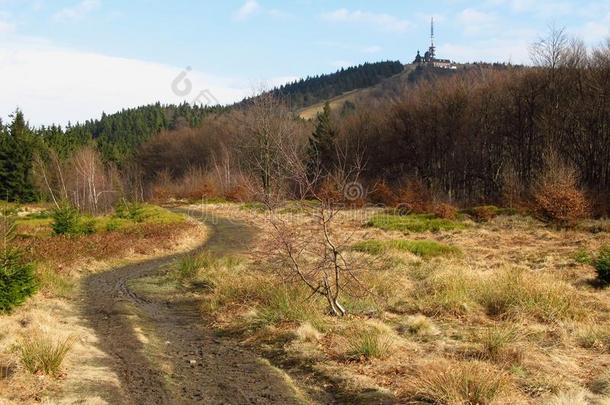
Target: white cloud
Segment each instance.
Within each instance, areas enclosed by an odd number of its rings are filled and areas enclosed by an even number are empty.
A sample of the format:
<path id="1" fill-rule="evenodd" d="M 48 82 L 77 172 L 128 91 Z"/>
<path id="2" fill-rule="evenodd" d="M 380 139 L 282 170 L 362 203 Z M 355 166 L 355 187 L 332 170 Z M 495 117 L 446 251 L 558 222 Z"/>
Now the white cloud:
<path id="1" fill-rule="evenodd" d="M 322 14 L 322 18 L 327 21 L 337 23 L 356 23 L 370 25 L 383 30 L 397 32 L 405 32 L 411 27 L 411 23 L 408 21 L 388 14 L 367 12 L 358 10 L 352 11 L 344 8 Z"/>
<path id="2" fill-rule="evenodd" d="M 585 41 L 587 44 L 595 46 L 599 44 L 603 41 L 610 37 L 610 25 L 605 21 L 588 21 L 583 26 L 568 30 L 568 33 L 577 37 Z M 604 19 L 608 21 L 608 18 Z"/>
<path id="3" fill-rule="evenodd" d="M 59 21 L 64 21 L 77 20 L 82 18 L 101 7 L 101 0 L 83 0 L 78 3 L 72 6 L 64 8 L 59 11 L 53 15 L 54 20 Z"/>
<path id="4" fill-rule="evenodd" d="M 244 4 L 235 12 L 233 18 L 237 21 L 242 21 L 246 20 L 256 14 L 262 10 L 262 8 L 259 3 L 255 0 L 246 0 Z"/>
<path id="5" fill-rule="evenodd" d="M 0 114 L 5 117 L 17 107 L 21 108 L 31 122 L 35 125 L 81 121 L 97 117 L 103 112 L 111 113 L 122 109 L 156 102 L 169 103 L 192 102 L 205 90 L 210 92 L 198 99 L 206 105 L 209 93 L 222 104 L 239 100 L 248 94 L 247 87 L 243 82 L 232 78 L 215 76 L 192 70 L 185 76 L 191 82 L 191 91 L 181 97 L 172 90 L 172 83 L 184 69 L 160 64 L 54 47 L 45 42 L 23 40 L 0 44 L 0 86 L 4 95 L 0 100 Z M 184 89 L 184 82 L 180 81 L 180 89 Z"/>
<path id="6" fill-rule="evenodd" d="M 470 8 L 467 8 L 458 13 L 457 18 L 458 23 L 464 27 L 465 34 L 476 34 L 484 30 L 489 31 L 497 21 L 497 17 L 493 14 Z"/>
<path id="7" fill-rule="evenodd" d="M 468 8 L 461 11 L 458 15 L 458 21 L 462 24 L 466 25 L 475 24 L 487 24 L 491 23 L 495 21 L 495 16 L 489 13 L 484 12 L 476 10 L 477 9 Z"/>
<path id="8" fill-rule="evenodd" d="M 467 45 L 452 43 L 445 43 L 438 46 L 438 54 L 444 58 L 448 58 L 459 62 L 475 62 L 479 61 L 492 62 L 509 62 L 515 64 L 526 64 L 530 62 L 529 51 L 529 42 L 526 41 L 494 38 L 489 40 L 473 42 Z"/>

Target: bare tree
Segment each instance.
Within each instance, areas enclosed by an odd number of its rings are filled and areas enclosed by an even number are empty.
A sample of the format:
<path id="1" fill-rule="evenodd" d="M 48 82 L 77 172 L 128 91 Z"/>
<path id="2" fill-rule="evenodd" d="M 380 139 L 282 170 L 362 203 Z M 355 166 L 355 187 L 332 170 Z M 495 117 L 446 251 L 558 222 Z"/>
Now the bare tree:
<path id="1" fill-rule="evenodd" d="M 558 28 L 554 25 L 549 26 L 549 33 L 547 37 L 542 38 L 531 46 L 530 53 L 532 59 L 536 65 L 554 70 L 558 68 L 564 63 L 569 42 L 568 37 L 566 36 L 564 28 Z"/>
<path id="2" fill-rule="evenodd" d="M 347 312 L 341 301 L 343 295 L 349 292 L 366 290 L 366 286 L 358 279 L 359 263 L 348 256 L 346 252 L 351 242 L 353 234 L 337 228 L 337 218 L 345 207 L 344 202 L 348 187 L 356 185 L 362 169 L 360 157 L 353 159 L 354 165 L 348 164 L 348 155 L 337 147 L 337 163 L 332 171 L 317 170 L 312 175 L 311 168 L 303 161 L 303 155 L 294 149 L 294 144 L 287 143 L 279 149 L 282 154 L 287 174 L 284 179 L 297 183 L 301 198 L 290 203 L 298 208 L 307 223 L 303 224 L 293 218 L 287 218 L 278 212 L 280 198 L 268 199 L 268 220 L 273 230 L 271 237 L 271 245 L 268 250 L 273 260 L 287 277 L 303 284 L 310 290 L 312 296 L 322 296 L 327 302 L 330 313 L 337 316 L 344 316 Z M 320 191 L 317 186 L 321 181 L 331 185 L 336 192 L 331 196 Z"/>

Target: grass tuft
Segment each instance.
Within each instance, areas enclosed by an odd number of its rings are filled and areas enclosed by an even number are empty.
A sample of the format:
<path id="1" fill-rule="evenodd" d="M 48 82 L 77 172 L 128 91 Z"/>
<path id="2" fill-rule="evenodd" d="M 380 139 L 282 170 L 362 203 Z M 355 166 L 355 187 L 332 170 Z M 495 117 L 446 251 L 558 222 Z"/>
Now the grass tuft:
<path id="1" fill-rule="evenodd" d="M 596 349 L 603 352 L 610 351 L 610 332 L 606 327 L 597 325 L 588 325 L 577 330 L 575 334 L 577 343 L 580 347 L 588 349 Z"/>
<path id="2" fill-rule="evenodd" d="M 306 299 L 308 298 L 303 289 L 280 285 L 278 286 L 269 286 L 261 292 L 259 311 L 256 319 L 259 323 L 265 325 L 285 323 L 292 323 L 309 321 L 315 324 L 319 316 L 319 308 L 316 308 L 315 301 Z"/>
<path id="3" fill-rule="evenodd" d="M 356 328 L 350 329 L 347 336 L 348 340 L 348 346 L 347 357 L 355 359 L 369 359 L 373 358 L 382 359 L 386 358 L 393 352 L 394 346 L 393 337 L 391 333 L 383 328 L 378 327 L 374 325 L 370 325 L 364 328 Z"/>
<path id="4" fill-rule="evenodd" d="M 408 317 L 404 322 L 399 325 L 398 329 L 399 333 L 403 334 L 407 333 L 414 336 L 423 337 L 427 337 L 437 335 L 439 332 L 434 324 L 431 319 L 423 315 L 416 315 Z"/>
<path id="5" fill-rule="evenodd" d="M 507 318 L 523 315 L 547 322 L 552 322 L 558 320 L 574 319 L 581 314 L 574 288 L 564 282 L 552 280 L 546 276 L 532 273 L 517 269 L 506 269 L 484 280 L 479 287 L 478 300 L 489 315 Z"/>
<path id="6" fill-rule="evenodd" d="M 553 280 L 542 274 L 537 274 L 523 270 L 510 268 L 483 275 L 470 273 L 465 269 L 458 267 L 436 272 L 419 282 L 414 291 L 414 302 L 419 311 L 427 315 L 445 314 L 458 316 L 467 314 L 478 309 L 484 310 L 489 316 L 507 319 L 522 317 L 532 318 L 545 322 L 580 318 L 584 313 L 584 309 L 580 303 L 576 290 L 565 282 Z"/>
<path id="7" fill-rule="evenodd" d="M 511 387 L 510 381 L 506 374 L 499 372 L 480 362 L 449 363 L 443 362 L 433 363 L 421 368 L 418 374 L 409 385 L 406 397 L 411 401 L 434 404 L 486 405 L 495 403 L 507 395 Z"/>
<path id="8" fill-rule="evenodd" d="M 504 363 L 519 363 L 522 357 L 522 352 L 513 346 L 518 337 L 518 331 L 513 327 L 496 327 L 487 328 L 480 336 L 481 354 L 484 359 Z"/>
<path id="9" fill-rule="evenodd" d="M 175 278 L 180 282 L 191 281 L 196 277 L 198 272 L 200 268 L 204 266 L 204 260 L 201 256 L 195 255 L 186 255 L 178 260 L 175 267 L 174 274 Z"/>
<path id="10" fill-rule="evenodd" d="M 303 322 L 296 331 L 297 338 L 303 342 L 316 343 L 322 338 L 322 334 L 309 322 Z"/>
<path id="11" fill-rule="evenodd" d="M 72 345 L 72 339 L 70 338 L 56 342 L 46 337 L 27 337 L 17 348 L 21 361 L 26 370 L 33 374 L 40 374 L 40 373 L 54 377 L 59 377 L 62 364 Z"/>

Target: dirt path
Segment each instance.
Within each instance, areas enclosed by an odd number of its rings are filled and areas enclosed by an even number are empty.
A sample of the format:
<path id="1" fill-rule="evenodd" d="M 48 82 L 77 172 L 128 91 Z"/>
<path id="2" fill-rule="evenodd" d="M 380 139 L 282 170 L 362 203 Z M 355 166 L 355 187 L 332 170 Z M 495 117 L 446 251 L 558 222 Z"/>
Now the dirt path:
<path id="1" fill-rule="evenodd" d="M 123 392 L 112 398 L 105 398 L 109 403 L 163 404 L 201 403 L 210 404 L 290 404 L 303 403 L 302 398 L 282 373 L 254 354 L 243 349 L 230 339 L 217 337 L 199 312 L 197 299 L 177 295 L 157 296 L 133 291 L 132 283 L 143 278 L 162 274 L 168 266 L 183 255 L 177 255 L 119 268 L 113 271 L 92 275 L 84 284 L 84 314 L 96 332 L 100 346 L 112 359 L 110 366 L 120 378 Z M 208 242 L 196 251 L 210 250 L 217 254 L 235 254 L 245 251 L 255 231 L 250 227 L 219 218 L 212 223 L 205 221 L 212 233 Z"/>

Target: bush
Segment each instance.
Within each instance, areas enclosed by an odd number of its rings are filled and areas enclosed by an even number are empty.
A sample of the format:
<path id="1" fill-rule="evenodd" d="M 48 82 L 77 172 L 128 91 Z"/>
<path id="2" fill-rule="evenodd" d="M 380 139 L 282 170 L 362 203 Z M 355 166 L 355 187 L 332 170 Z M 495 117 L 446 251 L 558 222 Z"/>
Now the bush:
<path id="1" fill-rule="evenodd" d="M 501 210 L 497 207 L 492 205 L 488 205 L 484 206 L 480 206 L 472 208 L 465 212 L 472 217 L 475 221 L 480 222 L 487 222 L 491 220 L 500 214 Z"/>
<path id="2" fill-rule="evenodd" d="M 78 227 L 78 233 L 84 235 L 91 235 L 95 233 L 96 231 L 96 222 L 94 218 L 90 217 L 86 218 L 83 218 L 80 223 Z"/>
<path id="3" fill-rule="evenodd" d="M 27 298 L 36 292 L 37 288 L 37 283 L 34 272 L 34 265 L 23 262 L 20 252 L 14 249 L 8 249 L 0 254 L 0 312 L 9 312 L 17 306 L 22 304 Z"/>
<path id="4" fill-rule="evenodd" d="M 576 172 L 573 170 L 555 163 L 553 168 L 549 168 L 547 173 L 537 184 L 534 195 L 535 211 L 539 218 L 545 221 L 555 223 L 564 226 L 570 226 L 575 224 L 579 220 L 586 218 L 590 215 L 590 208 L 589 203 L 584 193 L 579 187 Z"/>
<path id="5" fill-rule="evenodd" d="M 145 220 L 145 210 L 143 204 L 136 202 L 129 202 L 125 200 L 122 200 L 115 209 L 115 218 L 125 219 L 140 223 Z"/>
<path id="6" fill-rule="evenodd" d="M 369 194 L 369 199 L 372 203 L 379 204 L 390 207 L 396 206 L 399 200 L 395 193 L 391 189 L 385 182 L 380 182 L 375 185 L 372 190 Z"/>
<path id="7" fill-rule="evenodd" d="M 71 339 L 55 342 L 48 338 L 38 337 L 28 337 L 17 348 L 21 361 L 26 369 L 33 374 L 41 373 L 55 377 L 59 376 L 61 370 L 61 366 L 65 358 L 71 347 L 72 343 Z"/>
<path id="8" fill-rule="evenodd" d="M 605 283 L 610 283 L 610 244 L 602 248 L 599 252 L 593 263 L 596 270 L 597 274 L 599 280 Z"/>
<path id="9" fill-rule="evenodd" d="M 408 184 L 399 191 L 399 205 L 408 213 L 424 213 L 429 212 L 432 200 L 432 194 L 428 187 L 422 182 L 418 180 L 414 180 L 407 183 Z"/>
<path id="10" fill-rule="evenodd" d="M 432 212 L 436 217 L 444 219 L 448 219 L 452 220 L 457 219 L 458 211 L 455 207 L 450 204 L 446 203 L 437 203 L 432 208 Z"/>
<path id="11" fill-rule="evenodd" d="M 77 209 L 67 204 L 55 209 L 52 213 L 52 218 L 53 220 L 52 227 L 54 235 L 75 235 L 80 233 L 80 215 Z"/>

